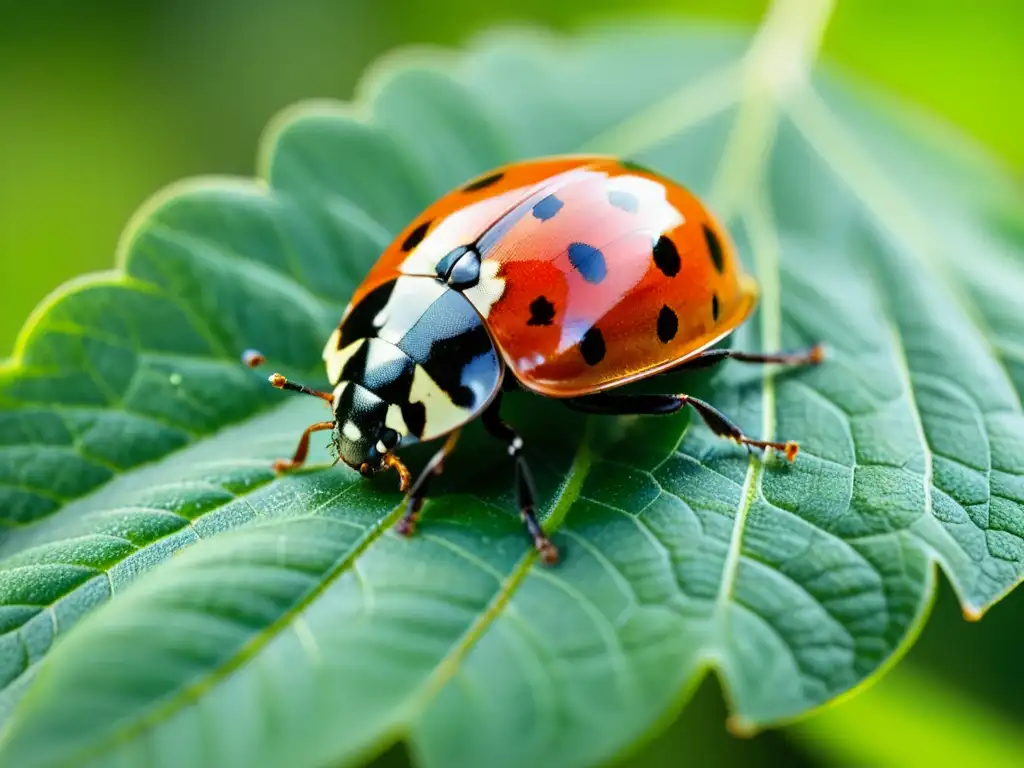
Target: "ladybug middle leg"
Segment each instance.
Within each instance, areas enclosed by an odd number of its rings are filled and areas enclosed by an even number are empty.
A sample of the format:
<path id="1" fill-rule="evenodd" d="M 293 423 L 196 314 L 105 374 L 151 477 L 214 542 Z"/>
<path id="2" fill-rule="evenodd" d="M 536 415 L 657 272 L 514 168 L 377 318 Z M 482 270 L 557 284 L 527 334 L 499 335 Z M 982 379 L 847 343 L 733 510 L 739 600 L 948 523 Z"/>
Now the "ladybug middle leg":
<path id="1" fill-rule="evenodd" d="M 679 410 L 685 405 L 690 405 L 715 434 L 751 448 L 770 448 L 781 452 L 792 462 L 800 449 L 795 441 L 778 442 L 758 440 L 745 435 L 740 428 L 723 413 L 704 401 L 686 394 L 670 395 L 644 394 L 599 394 L 567 399 L 566 404 L 571 408 L 588 413 L 608 415 L 653 415 L 673 413 Z"/>
<path id="2" fill-rule="evenodd" d="M 773 449 L 781 452 L 792 462 L 800 449 L 795 441 L 778 442 L 758 440 L 746 436 L 739 427 L 724 414 L 705 401 L 686 394 L 667 395 L 599 393 L 565 400 L 566 404 L 573 409 L 589 413 L 611 415 L 651 415 L 672 413 L 689 404 L 715 434 L 751 448 Z M 729 349 L 711 349 L 698 354 L 665 373 L 708 368 L 729 360 L 751 363 L 777 364 L 789 366 L 816 365 L 824 361 L 824 349 L 819 343 L 807 349 L 769 354 L 743 352 Z"/>
<path id="3" fill-rule="evenodd" d="M 551 565 L 557 563 L 559 555 L 557 549 L 544 533 L 536 517 L 535 510 L 535 487 L 532 475 L 522 454 L 524 445 L 522 439 L 514 429 L 500 418 L 500 403 L 501 397 L 500 392 L 483 413 L 481 419 L 484 428 L 493 436 L 507 444 L 509 454 L 515 461 L 515 484 L 517 500 L 521 518 L 534 544 L 535 548 L 545 563 Z"/>

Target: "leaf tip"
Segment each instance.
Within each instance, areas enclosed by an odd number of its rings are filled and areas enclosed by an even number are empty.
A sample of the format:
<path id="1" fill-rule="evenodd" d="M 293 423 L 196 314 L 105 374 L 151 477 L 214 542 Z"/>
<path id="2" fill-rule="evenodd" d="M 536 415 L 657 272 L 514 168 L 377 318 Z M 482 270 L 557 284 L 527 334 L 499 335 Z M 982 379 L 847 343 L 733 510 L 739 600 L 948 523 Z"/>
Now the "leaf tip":
<path id="1" fill-rule="evenodd" d="M 972 622 L 976 622 L 982 619 L 984 614 L 983 610 L 976 606 L 969 604 L 962 606 L 962 612 L 965 620 Z"/>
<path id="2" fill-rule="evenodd" d="M 726 720 L 726 730 L 733 736 L 737 738 L 748 739 L 752 738 L 757 734 L 758 730 L 754 724 L 737 715 L 731 715 Z"/>

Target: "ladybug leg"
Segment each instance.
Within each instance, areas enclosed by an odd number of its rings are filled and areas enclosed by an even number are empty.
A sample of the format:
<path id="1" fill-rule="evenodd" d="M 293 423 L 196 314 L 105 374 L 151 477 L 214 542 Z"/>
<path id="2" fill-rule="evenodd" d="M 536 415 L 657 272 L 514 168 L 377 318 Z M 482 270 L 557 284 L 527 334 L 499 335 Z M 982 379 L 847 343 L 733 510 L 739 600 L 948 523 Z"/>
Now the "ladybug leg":
<path id="1" fill-rule="evenodd" d="M 326 421 L 313 424 L 306 428 L 301 437 L 292 459 L 280 459 L 275 461 L 272 466 L 275 472 L 283 472 L 300 467 L 305 461 L 308 455 L 310 437 L 313 432 L 328 430 L 335 428 L 336 425 L 334 421 Z"/>
<path id="2" fill-rule="evenodd" d="M 738 426 L 720 411 L 704 401 L 687 395 L 680 395 L 684 402 L 694 408 L 711 430 L 717 435 L 724 437 L 749 448 L 772 449 L 783 453 L 790 462 L 794 461 L 799 451 L 799 445 L 794 441 L 778 442 L 758 440 L 745 436 Z"/>
<path id="3" fill-rule="evenodd" d="M 443 445 L 433 456 L 418 476 L 407 497 L 406 510 L 403 516 L 395 525 L 396 531 L 402 535 L 409 536 L 415 532 L 416 526 L 431 480 L 442 473 L 445 459 L 454 450 L 461 432 L 457 430 L 450 434 Z"/>
<path id="4" fill-rule="evenodd" d="M 714 349 L 705 351 L 679 365 L 674 371 L 693 369 L 701 369 L 711 367 L 729 359 L 750 363 L 773 363 L 790 366 L 815 365 L 821 363 L 824 359 L 824 349 L 822 345 L 818 344 L 805 350 L 768 354 L 747 353 L 728 349 Z"/>
<path id="5" fill-rule="evenodd" d="M 313 424 L 304 431 L 299 441 L 292 459 L 280 459 L 275 461 L 272 466 L 275 472 L 283 472 L 300 467 L 305 461 L 308 455 L 310 436 L 313 432 L 322 431 L 333 429 L 336 425 L 334 421 L 326 421 Z M 279 389 L 301 393 L 322 399 L 329 405 L 333 405 L 334 397 L 332 393 L 315 390 L 288 380 L 280 374 L 274 373 L 269 378 L 271 385 Z M 251 350 L 244 353 L 243 360 L 251 367 L 256 367 L 266 361 L 260 353 Z"/>
<path id="6" fill-rule="evenodd" d="M 703 400 L 685 394 L 673 395 L 655 395 L 641 394 L 633 395 L 604 393 L 566 400 L 567 405 L 576 410 L 591 413 L 609 415 L 652 415 L 674 413 L 689 404 L 715 434 L 751 448 L 770 448 L 783 453 L 789 461 L 794 461 L 799 449 L 795 441 L 779 442 L 756 440 L 745 435 L 740 428 L 724 414 Z"/>
<path id="7" fill-rule="evenodd" d="M 514 429 L 500 418 L 500 393 L 482 414 L 481 420 L 485 428 L 491 435 L 507 444 L 509 454 L 515 462 L 515 484 L 517 500 L 521 518 L 542 560 L 549 565 L 557 563 L 559 556 L 558 550 L 546 536 L 536 517 L 535 510 L 536 491 L 532 475 L 522 453 L 524 445 L 522 439 Z"/>

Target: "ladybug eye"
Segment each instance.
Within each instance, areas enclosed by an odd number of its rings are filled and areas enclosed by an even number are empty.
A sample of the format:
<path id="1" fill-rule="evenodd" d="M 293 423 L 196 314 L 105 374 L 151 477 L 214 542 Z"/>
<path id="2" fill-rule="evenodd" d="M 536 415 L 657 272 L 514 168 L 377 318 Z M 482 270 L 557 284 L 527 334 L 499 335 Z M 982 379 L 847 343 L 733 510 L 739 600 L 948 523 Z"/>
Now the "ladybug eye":
<path id="1" fill-rule="evenodd" d="M 386 426 L 379 434 L 379 439 L 378 448 L 385 452 L 389 451 L 398 445 L 400 437 L 397 431 Z"/>

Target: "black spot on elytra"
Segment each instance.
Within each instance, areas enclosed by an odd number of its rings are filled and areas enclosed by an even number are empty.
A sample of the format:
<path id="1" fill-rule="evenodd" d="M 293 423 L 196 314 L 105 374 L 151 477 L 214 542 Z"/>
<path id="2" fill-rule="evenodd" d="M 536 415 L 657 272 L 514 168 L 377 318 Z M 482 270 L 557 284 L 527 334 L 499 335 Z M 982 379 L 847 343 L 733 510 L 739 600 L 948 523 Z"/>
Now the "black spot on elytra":
<path id="1" fill-rule="evenodd" d="M 717 295 L 713 295 L 712 300 L 712 313 L 713 321 L 717 322 L 719 318 L 720 310 L 719 300 Z"/>
<path id="2" fill-rule="evenodd" d="M 669 277 L 673 277 L 679 272 L 681 265 L 680 257 L 675 245 L 670 238 L 663 235 L 658 239 L 653 248 L 653 256 L 655 264 L 662 273 Z"/>
<path id="3" fill-rule="evenodd" d="M 705 239 L 708 247 L 709 253 L 716 269 L 721 274 L 724 269 L 724 261 L 722 245 L 718 237 L 712 229 L 705 224 L 702 226 Z"/>
<path id="4" fill-rule="evenodd" d="M 462 192 L 471 192 L 480 190 L 495 184 L 503 178 L 504 174 L 503 172 L 497 172 L 484 177 L 483 177 L 472 182 L 463 187 Z"/>
<path id="5" fill-rule="evenodd" d="M 424 238 L 432 222 L 429 220 L 422 223 L 409 233 L 403 242 L 401 247 L 402 251 L 407 252 L 415 248 Z"/>
<path id="6" fill-rule="evenodd" d="M 539 201 L 533 206 L 532 211 L 534 217 L 542 221 L 546 221 L 554 217 L 560 211 L 564 204 L 561 200 L 554 195 L 549 195 Z"/>
<path id="7" fill-rule="evenodd" d="M 607 196 L 610 204 L 624 211 L 631 213 L 636 213 L 639 208 L 639 202 L 635 195 L 621 190 L 610 190 Z"/>
<path id="8" fill-rule="evenodd" d="M 575 242 L 569 245 L 568 252 L 569 259 L 572 265 L 588 283 L 596 284 L 602 282 L 608 272 L 604 256 L 600 250 L 584 243 Z"/>
<path id="9" fill-rule="evenodd" d="M 657 332 L 659 340 L 663 343 L 667 343 L 674 338 L 678 330 L 678 318 L 674 311 L 665 304 L 660 311 L 657 322 Z"/>
<path id="10" fill-rule="evenodd" d="M 425 405 L 421 402 L 407 402 L 401 405 L 401 409 L 402 417 L 411 434 L 415 435 L 418 438 L 422 437 L 425 428 L 426 414 L 426 410 Z"/>
<path id="11" fill-rule="evenodd" d="M 596 365 L 602 361 L 605 355 L 606 351 L 605 343 L 601 331 L 595 327 L 591 327 L 584 335 L 580 345 L 580 350 L 584 360 L 588 365 L 592 366 Z"/>
<path id="12" fill-rule="evenodd" d="M 545 326 L 551 325 L 555 313 L 553 304 L 543 296 L 539 296 L 531 303 L 529 308 L 531 315 L 526 325 Z"/>

